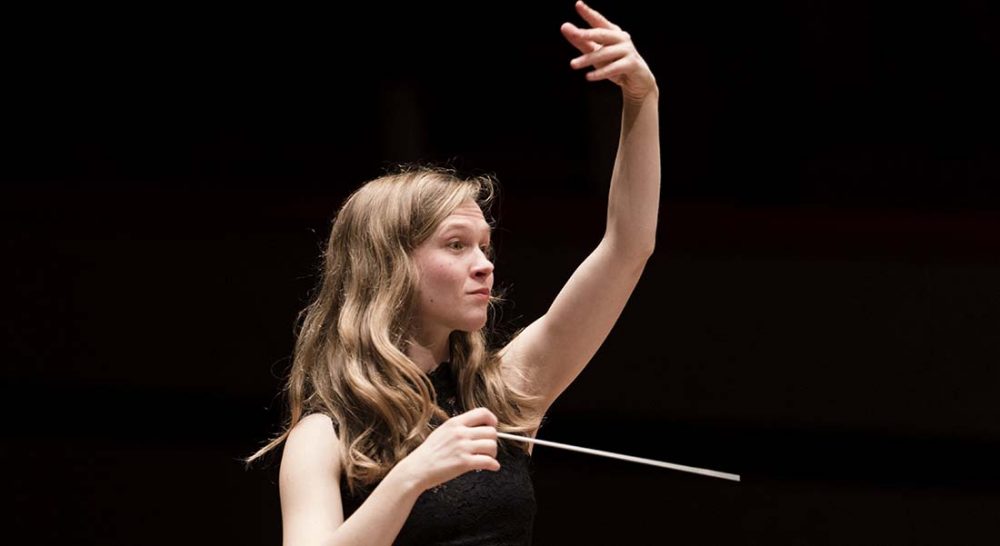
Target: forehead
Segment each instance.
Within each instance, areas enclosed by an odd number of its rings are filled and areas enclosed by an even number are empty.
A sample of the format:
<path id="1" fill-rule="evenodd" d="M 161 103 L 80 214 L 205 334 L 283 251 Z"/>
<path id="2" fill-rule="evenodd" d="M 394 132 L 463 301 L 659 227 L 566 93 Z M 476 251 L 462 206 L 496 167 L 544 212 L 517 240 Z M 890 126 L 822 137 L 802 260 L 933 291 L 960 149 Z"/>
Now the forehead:
<path id="1" fill-rule="evenodd" d="M 439 227 L 441 231 L 452 229 L 469 228 L 486 232 L 490 232 L 490 226 L 486 221 L 481 209 L 474 201 L 467 200 L 458 207 L 448 216 L 444 219 Z"/>

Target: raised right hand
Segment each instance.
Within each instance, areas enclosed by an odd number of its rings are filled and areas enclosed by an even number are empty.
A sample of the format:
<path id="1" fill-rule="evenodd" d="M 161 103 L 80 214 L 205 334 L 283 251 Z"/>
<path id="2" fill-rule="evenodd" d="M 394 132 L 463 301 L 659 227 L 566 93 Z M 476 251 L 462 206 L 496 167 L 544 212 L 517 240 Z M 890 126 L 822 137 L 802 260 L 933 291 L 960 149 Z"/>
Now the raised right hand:
<path id="1" fill-rule="evenodd" d="M 500 464 L 496 461 L 497 449 L 497 417 L 485 407 L 480 407 L 450 418 L 435 429 L 418 448 L 413 451 L 399 463 L 426 490 L 451 480 L 469 471 L 482 469 L 500 471 Z"/>

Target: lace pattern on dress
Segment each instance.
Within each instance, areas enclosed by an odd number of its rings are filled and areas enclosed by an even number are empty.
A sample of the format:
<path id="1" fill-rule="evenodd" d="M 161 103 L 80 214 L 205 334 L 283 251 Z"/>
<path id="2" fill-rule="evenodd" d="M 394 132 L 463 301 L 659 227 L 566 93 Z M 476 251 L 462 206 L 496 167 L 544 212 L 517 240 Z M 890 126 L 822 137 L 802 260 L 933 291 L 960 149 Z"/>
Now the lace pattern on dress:
<path id="1" fill-rule="evenodd" d="M 534 518 L 537 508 L 531 474 L 530 457 L 523 450 L 507 448 L 501 443 L 498 447 L 497 459 L 501 466 L 501 471 L 468 472 L 426 491 L 419 496 L 394 544 L 399 545 L 518 545 L 530 545 Z M 449 363 L 442 363 L 428 375 L 434 386 L 441 407 L 450 417 L 464 412 L 457 402 L 456 384 Z M 342 480 L 341 489 L 345 520 L 363 503 L 377 483 L 360 489 L 356 497 L 351 496 Z"/>

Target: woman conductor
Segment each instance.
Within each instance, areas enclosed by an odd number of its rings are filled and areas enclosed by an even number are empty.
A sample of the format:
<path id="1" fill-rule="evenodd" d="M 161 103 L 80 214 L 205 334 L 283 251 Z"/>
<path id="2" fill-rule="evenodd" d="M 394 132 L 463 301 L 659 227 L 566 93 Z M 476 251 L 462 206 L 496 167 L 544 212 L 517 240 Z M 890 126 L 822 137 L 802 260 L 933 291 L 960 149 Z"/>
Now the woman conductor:
<path id="1" fill-rule="evenodd" d="M 452 170 L 411 166 L 367 182 L 348 197 L 336 214 L 324 256 L 322 281 L 302 319 L 286 389 L 290 414 L 283 433 L 248 459 L 249 463 L 284 442 L 279 479 L 284 544 L 288 546 L 423 544 L 530 544 L 536 503 L 529 473 L 531 444 L 498 442 L 497 431 L 535 436 L 547 409 L 581 372 L 606 338 L 623 309 L 653 251 L 659 202 L 658 89 L 653 75 L 626 32 L 583 3 L 574 6 L 588 28 L 563 23 L 561 33 L 581 53 L 569 63 L 573 69 L 587 69 L 587 81 L 609 80 L 619 86 L 623 96 L 621 133 L 610 184 L 606 230 L 600 243 L 576 270 L 546 312 L 500 348 L 488 348 L 484 329 L 498 296 L 492 293 L 494 276 L 487 215 L 496 184 L 489 177 L 459 178 Z"/>

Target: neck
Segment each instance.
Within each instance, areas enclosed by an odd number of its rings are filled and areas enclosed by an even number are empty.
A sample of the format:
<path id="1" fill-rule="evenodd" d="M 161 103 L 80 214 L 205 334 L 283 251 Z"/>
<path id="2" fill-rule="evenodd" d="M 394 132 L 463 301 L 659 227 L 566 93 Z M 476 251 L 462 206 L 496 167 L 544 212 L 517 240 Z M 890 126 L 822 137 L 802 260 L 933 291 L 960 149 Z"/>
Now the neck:
<path id="1" fill-rule="evenodd" d="M 415 336 L 414 341 L 407 345 L 406 355 L 422 370 L 427 374 L 443 362 L 450 361 L 451 357 L 450 354 L 449 337 L 446 333 L 442 335 L 440 334 L 431 339 L 421 336 Z"/>

